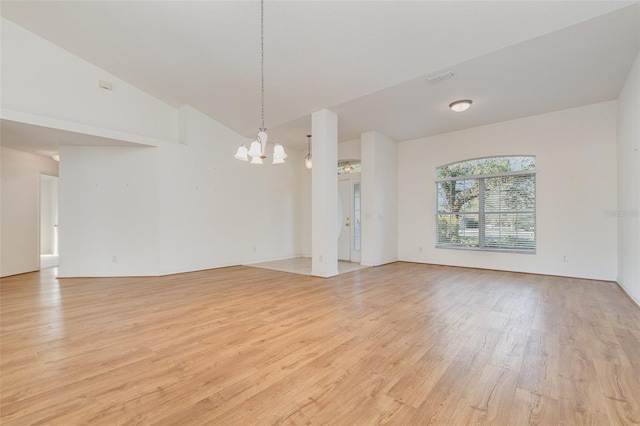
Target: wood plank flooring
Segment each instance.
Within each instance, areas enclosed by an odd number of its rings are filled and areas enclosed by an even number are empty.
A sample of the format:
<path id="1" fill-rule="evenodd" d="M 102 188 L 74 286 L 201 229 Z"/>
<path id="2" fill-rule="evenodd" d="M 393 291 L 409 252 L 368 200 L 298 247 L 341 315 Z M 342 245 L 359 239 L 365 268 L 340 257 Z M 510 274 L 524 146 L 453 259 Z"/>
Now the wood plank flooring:
<path id="1" fill-rule="evenodd" d="M 55 279 L 51 270 L 1 279 L 0 418 L 1 425 L 161 424 L 166 425 L 266 425 L 270 424 L 405 425 L 553 425 L 558 424 L 627 425 L 640 424 L 640 311 L 614 283 L 406 263 L 397 263 L 325 279 L 249 267 L 235 267 L 155 278 Z"/>

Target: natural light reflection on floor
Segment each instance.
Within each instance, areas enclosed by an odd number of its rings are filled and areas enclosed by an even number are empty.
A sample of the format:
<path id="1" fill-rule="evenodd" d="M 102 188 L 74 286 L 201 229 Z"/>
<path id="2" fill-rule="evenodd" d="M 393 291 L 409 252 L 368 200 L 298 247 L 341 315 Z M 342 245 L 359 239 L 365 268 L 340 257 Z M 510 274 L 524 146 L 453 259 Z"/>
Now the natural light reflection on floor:
<path id="1" fill-rule="evenodd" d="M 296 258 L 246 265 L 247 266 L 262 268 L 305 275 L 311 275 L 312 265 L 311 258 L 300 257 Z M 338 261 L 338 270 L 339 274 L 343 274 L 366 268 L 369 266 L 363 266 L 358 263 L 355 263 L 343 261 Z"/>
<path id="2" fill-rule="evenodd" d="M 64 337 L 65 333 L 65 326 L 62 311 L 62 297 L 58 280 L 45 280 L 41 281 L 39 296 L 40 307 L 39 308 L 40 330 L 44 339 L 49 340 L 58 339 Z M 57 276 L 59 268 L 55 267 L 40 271 L 42 275 L 48 275 Z"/>

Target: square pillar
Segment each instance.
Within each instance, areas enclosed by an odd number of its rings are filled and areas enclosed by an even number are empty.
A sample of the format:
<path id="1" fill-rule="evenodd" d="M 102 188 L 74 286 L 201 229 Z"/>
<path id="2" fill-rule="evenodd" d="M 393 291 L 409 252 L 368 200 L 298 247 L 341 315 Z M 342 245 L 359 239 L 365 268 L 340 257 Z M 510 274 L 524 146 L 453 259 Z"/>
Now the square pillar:
<path id="1" fill-rule="evenodd" d="M 312 276 L 331 277 L 338 274 L 338 204 L 337 169 L 337 113 L 326 109 L 312 113 L 312 133 L 313 137 L 312 150 L 313 167 L 312 168 Z"/>

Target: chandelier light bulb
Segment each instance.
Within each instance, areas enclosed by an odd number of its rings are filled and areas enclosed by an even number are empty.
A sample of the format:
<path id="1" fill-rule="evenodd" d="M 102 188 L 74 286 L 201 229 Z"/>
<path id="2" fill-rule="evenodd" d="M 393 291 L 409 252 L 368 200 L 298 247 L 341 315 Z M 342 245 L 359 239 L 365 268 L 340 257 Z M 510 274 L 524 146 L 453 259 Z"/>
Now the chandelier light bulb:
<path id="1" fill-rule="evenodd" d="M 261 143 L 257 141 L 253 141 L 250 146 L 248 153 L 251 157 L 255 158 L 263 156 L 262 155 L 262 148 Z"/>
<path id="2" fill-rule="evenodd" d="M 274 159 L 279 159 L 284 160 L 287 156 L 282 145 L 278 143 L 274 147 L 274 153 L 273 155 Z"/>
<path id="3" fill-rule="evenodd" d="M 244 161 L 248 161 L 248 151 L 247 147 L 243 143 L 238 149 L 234 157 L 239 160 Z"/>

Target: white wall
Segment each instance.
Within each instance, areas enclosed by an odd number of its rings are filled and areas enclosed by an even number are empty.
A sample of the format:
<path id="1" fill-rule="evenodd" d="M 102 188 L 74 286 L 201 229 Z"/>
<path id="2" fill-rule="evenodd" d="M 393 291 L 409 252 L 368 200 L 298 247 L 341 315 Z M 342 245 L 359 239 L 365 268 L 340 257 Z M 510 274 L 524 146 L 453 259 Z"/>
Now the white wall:
<path id="1" fill-rule="evenodd" d="M 605 213 L 616 207 L 616 101 L 612 101 L 530 117 L 399 143 L 399 259 L 409 261 L 609 280 L 616 279 L 617 249 L 617 221 Z M 467 159 L 501 155 L 535 155 L 537 164 L 537 251 L 536 255 L 445 249 L 435 249 L 435 167 Z M 568 256 L 568 262 L 561 262 L 563 255 Z"/>
<path id="2" fill-rule="evenodd" d="M 1 28 L 2 66 L 1 82 L 2 86 L 1 109 L 46 117 L 143 136 L 173 141 L 177 141 L 178 123 L 175 109 L 144 92 L 28 31 L 2 17 Z M 113 91 L 98 88 L 98 80 L 106 80 L 113 83 Z"/>
<path id="3" fill-rule="evenodd" d="M 289 149 L 286 164 L 257 166 L 235 160 L 233 154 L 244 138 L 192 108 L 186 106 L 182 112 L 188 128 L 184 144 L 167 144 L 154 148 L 108 147 L 62 147 L 60 185 L 60 276 L 96 276 L 159 275 L 293 257 L 299 255 L 298 220 L 298 174 L 305 172 L 302 152 Z"/>
<path id="4" fill-rule="evenodd" d="M 51 159 L 0 146 L 0 174 L 1 178 L 0 193 L 0 276 L 7 276 L 36 270 L 40 270 L 39 257 L 40 253 L 39 238 L 39 201 L 40 174 L 58 175 L 58 163 Z"/>
<path id="5" fill-rule="evenodd" d="M 59 208 L 59 230 L 60 242 L 59 275 L 64 277 L 77 276 L 129 276 L 158 274 L 158 220 L 157 211 L 158 199 L 157 164 L 158 148 L 65 146 L 60 146 Z"/>
<path id="6" fill-rule="evenodd" d="M 618 203 L 616 213 L 618 217 L 618 281 L 635 301 L 640 305 L 640 157 L 640 54 L 636 59 L 618 99 L 618 125 L 617 129 L 618 167 Z"/>
<path id="7" fill-rule="evenodd" d="M 287 148 L 286 164 L 270 165 L 271 155 L 261 167 L 236 160 L 233 156 L 238 146 L 247 140 L 241 136 L 194 109 L 186 106 L 183 110 L 189 130 L 186 145 L 169 145 L 158 148 L 158 158 L 160 273 L 169 273 L 295 257 L 299 255 L 298 181 L 307 171 L 304 167 L 304 152 Z"/>
<path id="8" fill-rule="evenodd" d="M 362 198 L 361 237 L 362 241 L 361 260 L 362 265 L 374 266 L 392 262 L 398 260 L 398 208 L 397 199 L 398 177 L 398 164 L 403 164 L 398 158 L 398 143 L 377 132 L 369 132 L 361 135 L 361 152 L 362 170 L 361 174 Z"/>
<path id="9" fill-rule="evenodd" d="M 42 125 L 56 119 L 81 133 L 84 125 L 92 131 L 103 129 L 105 133 L 152 138 L 156 148 L 105 146 L 69 146 L 60 141 L 60 276 L 153 275 L 296 256 L 301 252 L 298 230 L 302 225 L 297 213 L 301 210 L 299 178 L 305 172 L 302 152 L 288 150 L 287 164 L 256 166 L 234 160 L 233 154 L 244 138 L 188 106 L 178 110 L 3 18 L 2 23 L 2 112 L 13 117 L 27 117 Z M 98 79 L 114 83 L 111 92 L 98 88 Z"/>
<path id="10" fill-rule="evenodd" d="M 338 143 L 338 161 L 342 160 L 361 159 L 361 139 L 359 138 L 354 140 L 343 142 Z"/>

